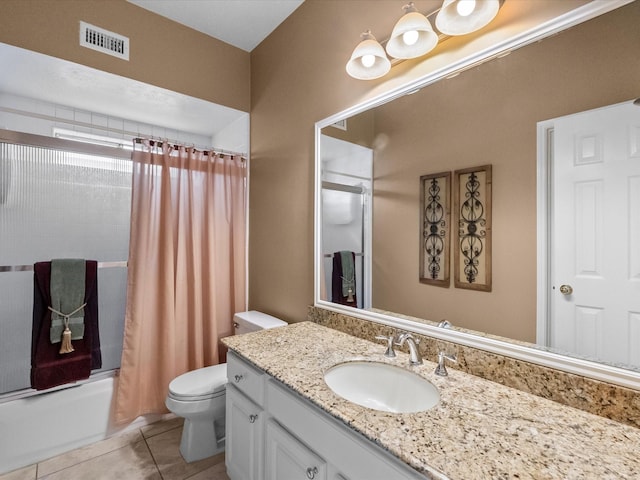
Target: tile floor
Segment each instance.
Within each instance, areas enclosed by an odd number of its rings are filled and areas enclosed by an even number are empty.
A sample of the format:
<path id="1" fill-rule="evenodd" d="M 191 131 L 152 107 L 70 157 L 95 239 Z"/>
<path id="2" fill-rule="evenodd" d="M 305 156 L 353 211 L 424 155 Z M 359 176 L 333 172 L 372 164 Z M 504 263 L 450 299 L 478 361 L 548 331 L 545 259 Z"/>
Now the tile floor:
<path id="1" fill-rule="evenodd" d="M 179 452 L 183 419 L 173 418 L 168 420 L 152 424 L 66 453 L 0 476 L 0 480 L 90 480 L 230 480 L 226 473 L 223 453 L 210 458 L 189 464 L 184 461 Z"/>

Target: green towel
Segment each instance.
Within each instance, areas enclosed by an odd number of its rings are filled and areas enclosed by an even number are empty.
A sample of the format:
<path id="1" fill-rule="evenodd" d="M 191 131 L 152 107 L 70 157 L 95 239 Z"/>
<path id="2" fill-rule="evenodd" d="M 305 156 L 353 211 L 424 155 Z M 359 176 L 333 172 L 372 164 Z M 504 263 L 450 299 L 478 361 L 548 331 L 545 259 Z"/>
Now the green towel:
<path id="1" fill-rule="evenodd" d="M 349 251 L 340 251 L 341 258 L 342 274 L 342 291 L 343 297 L 348 297 L 350 293 L 353 295 L 355 294 L 355 267 L 353 257 L 353 253 Z"/>
<path id="2" fill-rule="evenodd" d="M 69 325 L 72 340 L 82 339 L 84 335 L 84 308 L 79 308 L 84 304 L 85 290 L 85 277 L 86 263 L 84 259 L 53 259 L 51 263 L 50 290 L 51 298 L 51 308 L 66 315 L 78 310 L 69 317 Z M 60 343 L 64 329 L 64 317 L 52 311 L 50 334 L 51 343 Z"/>

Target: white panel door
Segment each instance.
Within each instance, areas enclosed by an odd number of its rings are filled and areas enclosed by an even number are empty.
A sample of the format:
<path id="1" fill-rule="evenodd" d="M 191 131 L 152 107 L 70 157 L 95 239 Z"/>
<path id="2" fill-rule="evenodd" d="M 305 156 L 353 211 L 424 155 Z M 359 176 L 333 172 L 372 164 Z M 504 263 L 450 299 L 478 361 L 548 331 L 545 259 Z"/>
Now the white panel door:
<path id="1" fill-rule="evenodd" d="M 550 340 L 552 347 L 607 362 L 640 366 L 640 205 L 640 107 L 625 103 L 560 118 L 553 121 L 554 136 L 552 177 L 551 276 L 552 282 Z"/>

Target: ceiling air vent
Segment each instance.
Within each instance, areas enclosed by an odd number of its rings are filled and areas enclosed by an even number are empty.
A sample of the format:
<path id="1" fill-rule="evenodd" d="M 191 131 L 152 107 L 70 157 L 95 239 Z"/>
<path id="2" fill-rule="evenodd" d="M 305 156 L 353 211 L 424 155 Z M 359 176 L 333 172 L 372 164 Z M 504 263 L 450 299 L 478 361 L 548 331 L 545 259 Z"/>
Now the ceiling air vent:
<path id="1" fill-rule="evenodd" d="M 80 45 L 104 53 L 120 58 L 129 61 L 129 38 L 123 36 L 103 29 L 81 21 L 80 24 Z"/>

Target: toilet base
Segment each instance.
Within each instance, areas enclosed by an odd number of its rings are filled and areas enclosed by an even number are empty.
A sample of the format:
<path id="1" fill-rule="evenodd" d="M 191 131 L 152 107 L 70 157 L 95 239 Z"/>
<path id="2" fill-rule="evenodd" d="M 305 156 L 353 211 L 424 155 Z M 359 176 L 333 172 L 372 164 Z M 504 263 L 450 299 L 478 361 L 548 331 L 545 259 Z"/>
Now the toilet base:
<path id="1" fill-rule="evenodd" d="M 223 452 L 225 448 L 224 424 L 219 427 L 214 421 L 193 421 L 185 418 L 180 446 L 180 452 L 185 461 L 189 463 L 204 459 Z"/>

